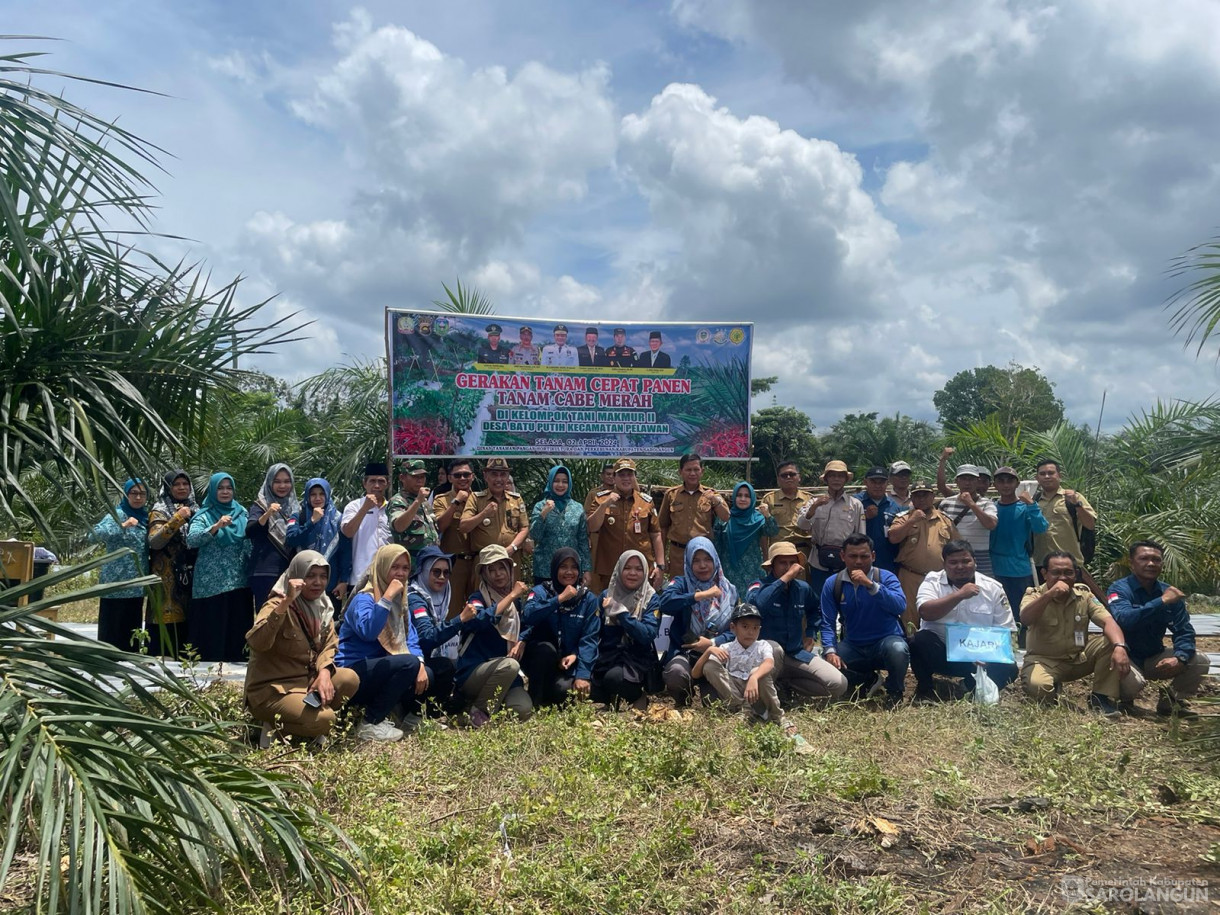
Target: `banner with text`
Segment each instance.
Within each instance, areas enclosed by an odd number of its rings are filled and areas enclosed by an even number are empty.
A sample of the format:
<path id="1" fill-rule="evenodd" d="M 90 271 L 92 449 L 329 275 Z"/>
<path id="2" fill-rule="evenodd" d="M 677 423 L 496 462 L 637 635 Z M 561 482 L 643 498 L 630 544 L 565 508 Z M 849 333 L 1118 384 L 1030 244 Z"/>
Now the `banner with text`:
<path id="1" fill-rule="evenodd" d="M 695 450 L 708 459 L 747 459 L 749 447 L 750 362 L 753 328 L 751 323 L 630 323 L 461 315 L 425 311 L 387 309 L 387 347 L 391 395 L 391 440 L 394 457 L 464 456 L 671 457 Z"/>

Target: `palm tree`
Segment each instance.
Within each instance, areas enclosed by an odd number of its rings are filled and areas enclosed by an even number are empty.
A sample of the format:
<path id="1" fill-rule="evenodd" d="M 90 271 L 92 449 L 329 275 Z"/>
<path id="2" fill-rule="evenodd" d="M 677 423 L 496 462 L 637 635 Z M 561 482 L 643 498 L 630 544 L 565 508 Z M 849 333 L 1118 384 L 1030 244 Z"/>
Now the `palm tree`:
<path id="1" fill-rule="evenodd" d="M 1185 286 L 1169 298 L 1164 307 L 1172 311 L 1170 321 L 1175 333 L 1185 334 L 1185 345 L 1189 346 L 1197 341 L 1196 356 L 1200 354 L 1204 347 L 1220 328 L 1220 238 L 1215 238 L 1192 248 L 1171 262 L 1169 275 L 1175 277 L 1194 277 Z"/>
<path id="2" fill-rule="evenodd" d="M 209 422 L 209 397 L 234 385 L 236 359 L 282 341 L 292 332 L 279 322 L 258 323 L 260 305 L 238 305 L 235 281 L 212 289 L 204 269 L 163 263 L 137 246 L 147 237 L 151 187 L 136 167 L 156 167 L 157 148 L 30 82 L 50 72 L 32 66 L 33 53 L 0 55 L 0 498 L 0 517 L 53 538 L 60 534 L 64 502 L 90 504 L 105 498 L 118 472 L 141 473 Z M 359 853 L 315 807 L 300 775 L 263 771 L 249 764 L 205 702 L 160 665 L 81 638 L 34 614 L 63 602 L 96 598 L 127 582 L 76 590 L 21 607 L 35 586 L 0 588 L 0 806 L 6 826 L 0 883 L 40 911 L 178 912 L 189 906 L 221 907 L 228 886 L 268 887 L 282 898 L 295 891 L 319 897 L 341 912 L 363 909 Z M 64 584 L 114 556 L 105 556 L 39 581 L 38 588 Z"/>

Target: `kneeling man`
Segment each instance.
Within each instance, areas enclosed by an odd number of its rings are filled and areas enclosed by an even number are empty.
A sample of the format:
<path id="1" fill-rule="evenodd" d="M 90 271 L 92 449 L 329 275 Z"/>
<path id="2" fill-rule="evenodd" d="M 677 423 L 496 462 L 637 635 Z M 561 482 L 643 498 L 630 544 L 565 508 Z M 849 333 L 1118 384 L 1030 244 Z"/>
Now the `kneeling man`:
<path id="1" fill-rule="evenodd" d="M 1130 673 L 1130 663 L 1122 630 L 1086 585 L 1077 583 L 1076 563 L 1072 553 L 1055 549 L 1043 558 L 1044 584 L 1027 590 L 1020 609 L 1021 623 L 1028 627 L 1027 648 L 1021 675 L 1026 694 L 1045 702 L 1056 697 L 1063 682 L 1093 677 L 1089 705 L 1107 717 L 1120 714 L 1116 703 L 1120 694 L 1120 680 Z M 1091 621 L 1102 628 L 1102 636 L 1089 636 L 1088 627 Z"/>
<path id="2" fill-rule="evenodd" d="M 942 547 L 943 571 L 929 572 L 918 589 L 916 602 L 921 621 L 920 628 L 910 641 L 911 666 L 917 682 L 916 700 L 935 701 L 933 674 L 940 674 L 962 679 L 967 691 L 973 691 L 976 665 L 971 662 L 948 662 L 947 657 L 947 625 L 951 623 L 983 627 L 1001 627 L 1015 632 L 1016 626 L 1003 586 L 996 580 L 976 571 L 975 548 L 965 539 L 953 539 Z M 1016 663 L 987 663 L 987 676 L 1001 689 L 1018 678 Z"/>

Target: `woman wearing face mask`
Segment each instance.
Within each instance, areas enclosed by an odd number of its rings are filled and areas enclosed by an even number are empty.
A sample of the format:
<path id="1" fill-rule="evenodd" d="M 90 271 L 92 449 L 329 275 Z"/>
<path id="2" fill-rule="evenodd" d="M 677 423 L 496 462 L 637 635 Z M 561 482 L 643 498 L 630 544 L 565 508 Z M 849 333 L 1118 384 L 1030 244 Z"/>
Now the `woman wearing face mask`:
<path id="1" fill-rule="evenodd" d="M 675 579 L 659 594 L 652 599 L 650 609 L 673 617 L 670 633 L 670 647 L 664 659 L 663 677 L 666 690 L 678 706 L 689 704 L 695 684 L 690 671 L 704 651 L 713 644 L 716 637 L 728 632 L 732 613 L 737 601 L 737 590 L 722 572 L 720 559 L 711 541 L 704 537 L 694 537 L 687 543 L 684 556 L 684 574 Z"/>
<path id="2" fill-rule="evenodd" d="M 580 565 L 577 551 L 569 547 L 561 547 L 552 553 L 549 580 L 537 585 L 529 594 L 522 613 L 522 621 L 528 632 L 522 666 L 528 680 L 530 696 L 536 706 L 560 704 L 574 690 L 582 696 L 589 696 L 593 667 L 597 658 L 598 639 L 601 626 L 598 595 L 589 591 L 582 583 L 584 570 Z"/>
<path id="3" fill-rule="evenodd" d="M 99 571 L 99 583 L 107 583 L 129 580 L 148 574 L 148 531 L 147 490 L 141 480 L 128 479 L 124 485 L 124 495 L 111 514 L 105 515 L 93 528 L 90 539 L 103 545 L 108 552 L 125 548 L 132 550 L 104 564 Z M 99 600 L 98 639 L 123 650 L 133 651 L 133 632 L 142 628 L 144 620 L 145 589 L 141 585 L 112 592 Z"/>
<path id="4" fill-rule="evenodd" d="M 572 498 L 570 470 L 560 465 L 550 468 L 544 493 L 531 511 L 530 536 L 535 545 L 533 557 L 533 575 L 535 583 L 546 580 L 551 571 L 551 559 L 555 550 L 562 546 L 575 547 L 579 567 L 587 572 L 591 567 L 587 518 L 582 503 Z"/>
<path id="5" fill-rule="evenodd" d="M 413 628 L 417 631 L 421 650 L 432 681 L 431 695 L 434 699 L 433 707 L 456 714 L 453 692 L 460 626 L 475 616 L 475 610 L 469 605 L 464 606 L 460 615 L 447 619 L 452 587 L 452 557 L 437 546 L 431 545 L 421 549 L 408 589 L 408 610 Z"/>
<path id="6" fill-rule="evenodd" d="M 248 512 L 246 534 L 252 546 L 249 567 L 249 582 L 256 607 L 261 607 L 265 602 L 272 586 L 287 568 L 289 561 L 295 552 L 298 535 L 298 515 L 302 508 L 294 492 L 294 478 L 291 470 L 286 464 L 276 463 L 268 469 L 259 496 Z"/>
<path id="7" fill-rule="evenodd" d="M 421 662 L 421 652 L 415 629 L 410 625 L 406 612 L 406 587 L 411 568 L 410 555 L 403 546 L 391 544 L 377 549 L 369 568 L 359 580 L 344 612 L 339 634 L 340 644 L 336 662 L 355 671 L 360 679 L 360 686 L 352 701 L 365 707 L 364 720 L 356 734 L 357 740 L 398 741 L 405 735 L 389 718 L 390 714 L 402 709 L 414 697 L 422 697 L 430 685 L 427 669 Z"/>
<path id="8" fill-rule="evenodd" d="M 765 504 L 758 504 L 754 488 L 749 482 L 741 481 L 736 485 L 728 522 L 716 519 L 714 526 L 715 543 L 724 562 L 724 574 L 737 589 L 739 595 L 745 595 L 752 583 L 758 579 L 763 557 L 761 543 L 761 538 L 775 536 L 779 532 L 778 524 Z"/>
<path id="9" fill-rule="evenodd" d="M 186 637 L 185 626 L 190 602 L 196 551 L 187 546 L 186 539 L 190 520 L 198 509 L 191 480 L 185 470 L 175 468 L 164 476 L 158 499 L 150 510 L 148 541 L 151 571 L 160 577 L 162 582 L 160 593 L 150 600 L 146 626 L 150 636 L 149 655 L 177 658 Z"/>
<path id="10" fill-rule="evenodd" d="M 338 640 L 333 621 L 333 606 L 325 591 L 330 572 L 323 554 L 309 550 L 298 553 L 273 588 L 246 637 L 251 654 L 245 682 L 245 700 L 254 718 L 274 725 L 281 734 L 314 738 L 327 736 L 334 723 L 336 710 L 356 693 L 360 681 L 355 672 L 335 665 Z"/>
<path id="11" fill-rule="evenodd" d="M 193 577 L 191 615 L 188 622 L 189 641 L 202 661 L 243 661 L 245 653 L 245 634 L 252 624 L 253 608 L 246 568 L 251 544 L 245 535 L 247 511 L 236 499 L 233 479 L 229 474 L 221 472 L 212 475 L 205 501 L 191 521 L 187 536 L 187 546 L 198 551 Z"/>
<path id="12" fill-rule="evenodd" d="M 487 723 L 492 713 L 502 707 L 508 708 L 524 721 L 532 714 L 533 704 L 520 679 L 520 661 L 525 647 L 521 634 L 520 601 L 530 590 L 523 582 L 514 582 L 514 568 L 511 556 L 503 545 L 493 544 L 481 549 L 476 560 L 481 588 L 469 596 L 463 616 L 472 611 L 472 616 L 461 624 L 456 675 L 457 690 L 471 706 L 470 721 L 476 728 Z"/>
<path id="13" fill-rule="evenodd" d="M 593 667 L 591 697 L 594 701 L 616 705 L 620 699 L 646 708 L 645 688 L 658 665 L 654 642 L 659 631 L 660 612 L 649 607 L 655 592 L 647 578 L 647 560 L 641 552 L 631 550 L 624 553 L 617 562 L 607 588 L 601 596 L 601 625 L 597 660 Z"/>

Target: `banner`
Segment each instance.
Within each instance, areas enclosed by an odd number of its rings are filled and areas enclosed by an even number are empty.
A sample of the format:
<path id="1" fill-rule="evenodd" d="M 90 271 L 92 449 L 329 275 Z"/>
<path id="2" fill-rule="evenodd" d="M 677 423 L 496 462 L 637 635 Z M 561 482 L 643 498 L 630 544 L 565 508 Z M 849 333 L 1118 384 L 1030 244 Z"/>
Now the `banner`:
<path id="1" fill-rule="evenodd" d="M 946 625 L 946 637 L 947 661 L 953 662 L 1015 663 L 1010 629 L 1002 627 L 971 626 L 964 624 L 951 623 Z"/>
<path id="2" fill-rule="evenodd" d="M 463 315 L 427 311 L 386 309 L 387 351 L 391 393 L 391 442 L 394 457 L 464 456 L 673 457 L 695 450 L 706 459 L 747 460 L 749 453 L 750 360 L 754 325 L 746 322 L 705 324 L 607 322 Z"/>

